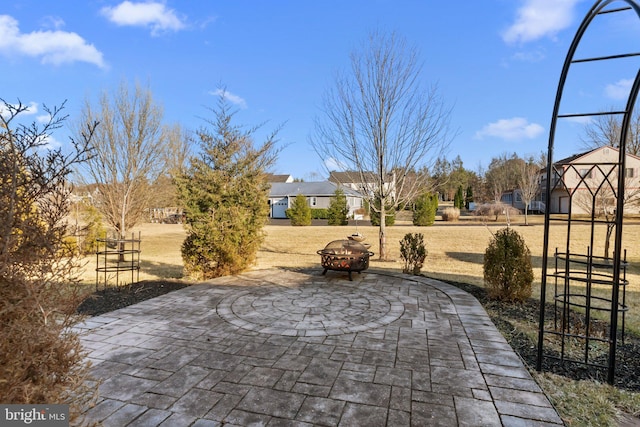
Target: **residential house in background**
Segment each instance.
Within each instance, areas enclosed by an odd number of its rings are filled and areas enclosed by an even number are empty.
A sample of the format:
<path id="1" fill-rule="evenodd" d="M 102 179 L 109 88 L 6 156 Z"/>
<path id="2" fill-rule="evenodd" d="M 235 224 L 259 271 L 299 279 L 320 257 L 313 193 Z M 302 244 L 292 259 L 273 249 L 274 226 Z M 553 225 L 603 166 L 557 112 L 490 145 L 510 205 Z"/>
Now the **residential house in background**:
<path id="1" fill-rule="evenodd" d="M 512 206 L 518 209 L 523 212 L 525 208 L 525 204 L 522 198 L 522 193 L 521 189 L 514 189 L 502 193 L 500 201 L 505 204 Z M 544 201 L 540 199 L 542 194 L 539 190 L 535 200 L 530 201 L 528 208 L 528 213 L 534 213 L 541 214 L 545 212 L 545 205 Z"/>
<path id="2" fill-rule="evenodd" d="M 500 201 L 505 204 L 512 206 L 524 212 L 525 207 L 522 198 L 522 193 L 520 189 L 515 189 L 513 190 L 506 191 L 501 194 Z"/>
<path id="3" fill-rule="evenodd" d="M 365 172 L 361 174 L 357 171 L 349 171 L 341 172 L 331 171 L 328 180 L 333 183 L 341 185 L 352 189 L 362 194 L 372 197 L 374 192 L 379 188 L 378 176 L 372 172 Z M 395 198 L 396 186 L 395 174 L 392 173 L 387 175 L 383 184 L 385 191 L 389 192 L 392 198 Z"/>
<path id="4" fill-rule="evenodd" d="M 619 156 L 619 149 L 609 146 L 605 146 L 574 155 L 554 162 L 549 209 L 550 213 L 567 213 L 571 210 L 572 214 L 590 214 L 593 203 L 593 193 L 602 186 L 596 197 L 596 210 L 608 209 L 612 212 L 615 207 L 615 200 L 614 196 L 617 191 L 618 172 L 616 166 Z M 640 158 L 627 153 L 625 161 L 625 213 L 640 213 Z M 543 197 L 546 186 L 546 173 L 542 173 L 540 181 L 541 197 Z"/>
<path id="5" fill-rule="evenodd" d="M 595 200 L 598 216 L 605 209 L 612 213 L 616 203 L 614 195 L 617 190 L 617 165 L 619 154 L 619 149 L 608 146 L 604 146 L 592 150 L 574 155 L 554 162 L 551 189 L 550 202 L 548 208 L 550 214 L 566 214 L 571 210 L 571 214 L 590 214 L 593 208 L 594 200 L 593 194 L 597 193 Z M 640 158 L 627 153 L 625 161 L 625 213 L 640 213 Z M 544 204 L 546 187 L 546 169 L 541 169 L 539 177 L 539 190 L 534 202 L 530 205 L 529 210 L 544 212 L 545 208 Z M 504 192 L 501 197 L 501 201 L 524 211 L 520 189 Z"/>
<path id="6" fill-rule="evenodd" d="M 290 175 L 286 174 L 267 174 L 267 182 L 272 183 L 290 183 L 294 182 L 294 178 Z"/>
<path id="7" fill-rule="evenodd" d="M 309 205 L 313 209 L 325 209 L 329 207 L 331 198 L 335 196 L 335 192 L 339 185 L 328 181 L 322 182 L 273 182 L 270 191 L 269 196 L 270 218 L 286 218 L 285 210 L 291 208 L 293 201 L 297 195 L 301 194 L 305 196 Z M 363 198 L 360 193 L 348 187 L 341 187 L 347 198 L 347 204 L 349 208 L 348 216 L 352 217 L 355 211 L 363 207 Z"/>

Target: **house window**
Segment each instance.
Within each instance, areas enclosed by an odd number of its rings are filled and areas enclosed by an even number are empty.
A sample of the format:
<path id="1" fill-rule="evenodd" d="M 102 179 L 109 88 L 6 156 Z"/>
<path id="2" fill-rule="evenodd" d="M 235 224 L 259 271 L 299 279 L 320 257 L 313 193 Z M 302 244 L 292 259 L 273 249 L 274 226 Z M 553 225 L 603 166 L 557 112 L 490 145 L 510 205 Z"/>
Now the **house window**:
<path id="1" fill-rule="evenodd" d="M 634 178 L 634 169 L 632 168 L 625 168 L 625 178 Z"/>
<path id="2" fill-rule="evenodd" d="M 593 170 L 591 169 L 580 169 L 579 174 L 580 172 L 580 177 L 585 178 L 592 178 L 593 176 Z"/>
<path id="3" fill-rule="evenodd" d="M 310 196 L 309 201 L 310 206 L 314 207 L 317 206 L 317 198 L 315 197 L 311 197 Z"/>

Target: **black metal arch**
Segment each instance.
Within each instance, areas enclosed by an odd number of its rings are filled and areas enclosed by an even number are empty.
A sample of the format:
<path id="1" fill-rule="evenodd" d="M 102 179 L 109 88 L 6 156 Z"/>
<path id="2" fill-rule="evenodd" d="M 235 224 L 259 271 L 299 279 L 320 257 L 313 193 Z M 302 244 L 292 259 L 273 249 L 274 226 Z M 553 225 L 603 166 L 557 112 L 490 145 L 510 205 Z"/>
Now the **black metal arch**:
<path id="1" fill-rule="evenodd" d="M 622 232 L 624 208 L 626 144 L 632 114 L 640 89 L 640 68 L 637 73 L 628 97 L 625 109 L 620 111 L 560 114 L 560 106 L 565 84 L 572 64 L 613 60 L 635 56 L 640 56 L 640 52 L 608 55 L 600 57 L 573 59 L 583 36 L 594 19 L 600 15 L 633 10 L 640 19 L 640 4 L 635 0 L 598 0 L 588 12 L 577 31 L 565 59 L 557 90 L 550 129 L 547 163 L 545 192 L 545 225 L 542 264 L 539 325 L 536 369 L 541 372 L 544 358 L 549 357 L 558 358 L 564 362 L 577 363 L 607 369 L 607 382 L 614 384 L 618 334 L 624 339 L 624 314 L 628 308 L 625 303 L 626 271 L 626 261 L 622 246 Z M 569 211 L 566 217 L 552 218 L 550 212 L 552 190 L 557 189 L 562 177 L 554 168 L 554 148 L 557 120 L 564 118 L 599 115 L 622 115 L 622 129 L 618 146 L 619 154 L 617 163 L 608 164 L 609 169 L 602 165 L 590 165 L 602 173 L 603 182 L 596 185 L 595 191 L 589 188 L 592 196 L 592 211 L 590 220 L 572 219 L 573 193 L 569 197 Z M 593 254 L 594 231 L 597 224 L 604 224 L 615 231 L 613 258 L 598 257 Z M 564 252 L 555 251 L 555 269 L 551 273 L 549 269 L 549 239 L 551 221 L 565 223 L 567 228 L 567 240 Z M 574 222 L 591 223 L 591 244 L 583 254 L 573 252 L 571 248 L 571 227 Z M 602 220 L 595 217 L 595 201 L 598 194 L 607 191 L 607 186 L 615 197 L 615 214 L 612 219 Z M 604 338 L 591 334 L 590 329 L 591 310 L 610 311 L 608 336 Z M 589 352 L 590 346 L 595 340 L 608 344 L 608 358 L 606 366 L 591 362 Z M 554 288 L 554 326 L 545 326 L 545 312 L 547 287 L 551 281 Z M 586 324 L 583 331 L 578 333 L 571 323 L 570 308 L 578 307 L 585 312 Z M 545 352 L 545 335 L 551 335 L 560 342 L 561 350 L 559 354 L 550 355 Z M 577 342 L 584 346 L 582 359 L 574 359 L 565 352 L 566 347 Z M 608 299 L 592 295 L 592 285 L 611 285 L 611 295 Z M 625 3 L 623 7 L 605 9 L 615 3 Z M 622 332 L 618 331 L 620 318 L 622 322 Z"/>

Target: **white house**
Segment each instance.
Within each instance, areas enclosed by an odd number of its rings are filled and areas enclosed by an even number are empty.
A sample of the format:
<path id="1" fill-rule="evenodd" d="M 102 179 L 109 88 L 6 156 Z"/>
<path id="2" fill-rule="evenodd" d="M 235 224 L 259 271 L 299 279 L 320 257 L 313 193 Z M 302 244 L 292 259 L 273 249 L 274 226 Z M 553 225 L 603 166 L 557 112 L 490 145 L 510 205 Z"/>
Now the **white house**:
<path id="1" fill-rule="evenodd" d="M 322 182 L 276 182 L 272 183 L 269 195 L 270 218 L 286 218 L 285 210 L 291 208 L 293 201 L 297 195 L 301 194 L 305 196 L 310 207 L 320 209 L 329 207 L 331 197 L 335 197 L 335 191 L 340 186 L 331 182 L 326 181 Z M 347 198 L 347 205 L 349 209 L 348 216 L 352 216 L 355 210 L 363 207 L 363 199 L 360 193 L 350 188 L 340 187 Z"/>
<path id="2" fill-rule="evenodd" d="M 378 176 L 372 172 L 365 172 L 361 174 L 357 171 L 351 171 L 339 172 L 334 171 L 330 172 L 329 181 L 352 189 L 362 194 L 367 194 L 372 197 L 374 193 L 379 187 Z M 396 193 L 396 187 L 395 174 L 393 173 L 386 176 L 383 185 L 383 187 L 390 196 L 395 199 Z"/>

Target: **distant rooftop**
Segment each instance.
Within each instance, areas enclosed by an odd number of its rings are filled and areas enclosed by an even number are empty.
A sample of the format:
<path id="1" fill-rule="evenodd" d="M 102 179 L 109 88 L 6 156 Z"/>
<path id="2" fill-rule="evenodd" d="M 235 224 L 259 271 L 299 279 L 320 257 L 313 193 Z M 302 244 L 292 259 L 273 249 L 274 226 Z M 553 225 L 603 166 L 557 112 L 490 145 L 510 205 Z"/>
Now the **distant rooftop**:
<path id="1" fill-rule="evenodd" d="M 271 183 L 289 183 L 293 182 L 293 178 L 291 175 L 285 174 L 267 174 L 267 181 Z"/>

